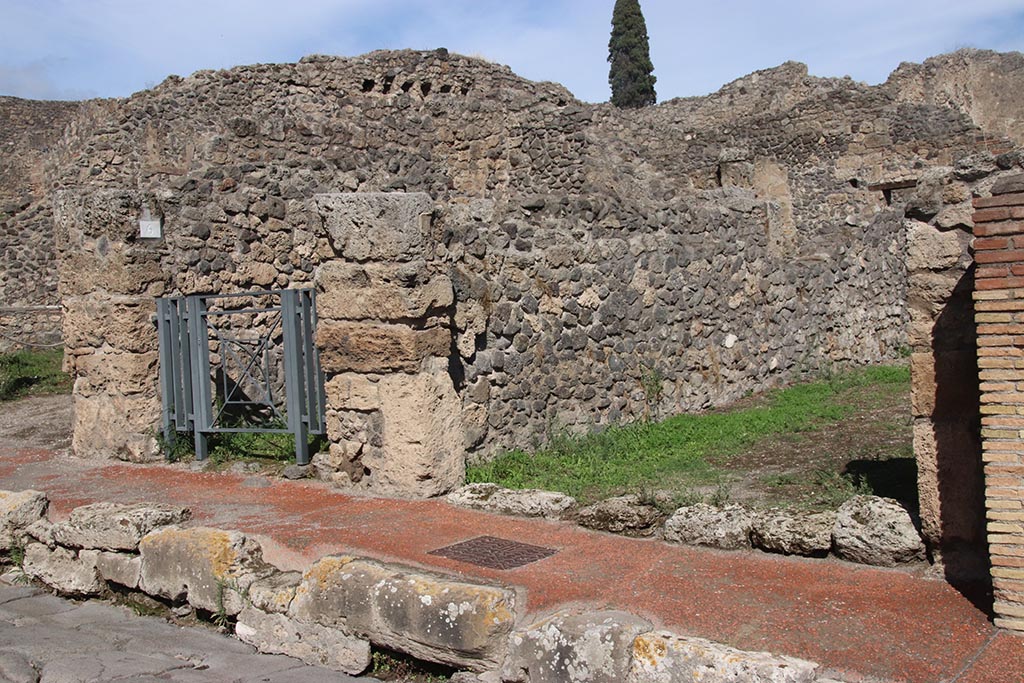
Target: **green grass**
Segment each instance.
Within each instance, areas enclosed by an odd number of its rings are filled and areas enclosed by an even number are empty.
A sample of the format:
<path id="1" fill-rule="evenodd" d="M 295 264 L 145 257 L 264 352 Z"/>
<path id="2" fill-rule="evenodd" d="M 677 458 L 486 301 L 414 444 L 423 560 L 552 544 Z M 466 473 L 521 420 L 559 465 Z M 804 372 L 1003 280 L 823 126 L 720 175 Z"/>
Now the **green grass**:
<path id="1" fill-rule="evenodd" d="M 290 434 L 268 433 L 226 433 L 212 435 L 210 439 L 210 459 L 215 462 L 237 460 L 241 459 L 258 460 L 287 461 L 294 458 L 294 437 Z"/>
<path id="2" fill-rule="evenodd" d="M 0 401 L 11 400 L 27 396 L 62 393 L 70 393 L 72 384 L 70 377 L 61 371 L 63 353 L 61 349 L 49 349 L 42 351 L 22 351 L 0 354 Z"/>
<path id="3" fill-rule="evenodd" d="M 224 433 L 210 435 L 208 443 L 209 453 L 209 462 L 213 468 L 218 468 L 231 462 L 240 461 L 263 461 L 286 462 L 294 458 L 294 440 L 292 434 L 270 433 Z M 195 458 L 194 443 L 191 434 L 177 434 L 168 456 L 169 461 L 190 461 Z M 161 434 L 158 438 L 163 449 L 167 451 L 166 445 Z"/>
<path id="4" fill-rule="evenodd" d="M 295 459 L 294 438 L 291 433 L 276 433 L 244 432 L 242 433 L 220 433 L 210 435 L 208 443 L 209 450 L 208 461 L 210 469 L 218 470 L 235 462 L 254 462 L 270 466 L 277 464 L 287 464 Z M 157 438 L 171 462 L 184 461 L 189 462 L 195 459 L 194 441 L 191 434 L 177 434 L 173 444 L 169 450 L 162 434 L 158 434 Z M 311 434 L 308 438 L 311 454 L 316 453 L 325 446 L 325 437 Z M 273 422 L 262 426 L 266 428 L 282 428 L 284 423 Z"/>
<path id="5" fill-rule="evenodd" d="M 721 483 L 723 474 L 713 463 L 772 435 L 800 433 L 839 421 L 855 409 L 840 399 L 841 394 L 863 388 L 859 397 L 868 404 L 905 389 L 909 381 L 909 369 L 904 366 L 875 366 L 771 392 L 756 406 L 736 411 L 678 415 L 660 422 L 644 422 L 623 426 L 614 426 L 596 434 L 578 436 L 558 433 L 545 448 L 533 453 L 518 450 L 505 453 L 492 461 L 469 467 L 468 482 L 492 482 L 512 489 L 533 488 L 560 491 L 586 502 L 626 492 L 641 492 L 656 489 L 686 490 L 691 485 Z"/>

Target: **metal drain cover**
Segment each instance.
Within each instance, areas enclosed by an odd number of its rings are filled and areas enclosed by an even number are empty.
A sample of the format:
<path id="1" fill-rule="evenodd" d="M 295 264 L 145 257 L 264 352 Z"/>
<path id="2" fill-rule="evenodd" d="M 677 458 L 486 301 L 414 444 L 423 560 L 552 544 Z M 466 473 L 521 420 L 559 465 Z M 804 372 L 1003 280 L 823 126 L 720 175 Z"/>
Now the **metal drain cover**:
<path id="1" fill-rule="evenodd" d="M 456 560 L 483 567 L 502 570 L 515 568 L 541 560 L 555 554 L 557 550 L 490 536 L 481 536 L 469 540 L 431 551 L 428 554 Z"/>

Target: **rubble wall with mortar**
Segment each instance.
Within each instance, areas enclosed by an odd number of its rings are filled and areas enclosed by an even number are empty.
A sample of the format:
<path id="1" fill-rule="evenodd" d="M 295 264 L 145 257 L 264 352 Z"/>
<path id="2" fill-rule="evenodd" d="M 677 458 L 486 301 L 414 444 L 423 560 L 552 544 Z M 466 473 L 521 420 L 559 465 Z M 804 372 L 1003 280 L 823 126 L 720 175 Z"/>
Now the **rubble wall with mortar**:
<path id="1" fill-rule="evenodd" d="M 147 316 L 155 296 L 311 285 L 329 263 L 394 266 L 333 242 L 314 197 L 322 193 L 424 192 L 434 201 L 415 268 L 452 282 L 453 300 L 441 322 L 428 317 L 398 321 L 415 333 L 436 323 L 452 335 L 447 374 L 461 404 L 466 447 L 476 455 L 541 442 L 553 426 L 585 429 L 642 416 L 708 407 L 826 366 L 893 359 L 905 344 L 906 298 L 903 215 L 868 184 L 917 176 L 935 164 L 995 165 L 978 128 L 957 111 L 900 103 L 884 91 L 842 80 L 807 78 L 805 66 L 787 65 L 731 85 L 705 100 L 674 101 L 635 113 L 576 102 L 563 87 L 524 81 L 505 68 L 440 52 L 406 52 L 349 59 L 314 57 L 292 65 L 262 65 L 172 79 L 129 100 L 89 104 L 55 154 L 59 241 L 67 344 L 82 421 L 115 423 L 108 435 L 76 430 L 76 448 L 85 455 L 144 457 L 154 446 L 146 435 L 157 421 L 155 339 Z M 143 203 L 164 219 L 165 238 L 153 244 L 134 239 L 135 222 Z M 102 355 L 127 365 L 130 382 L 103 373 Z M 397 335 L 375 313 L 355 322 Z M 395 369 L 363 367 L 357 374 L 378 378 Z M 350 428 L 369 444 L 374 429 Z"/>
<path id="2" fill-rule="evenodd" d="M 993 186 L 990 195 L 974 200 L 974 247 L 977 266 L 974 299 L 981 409 L 981 438 L 988 545 L 995 602 L 996 625 L 1024 633 L 1024 468 L 1024 329 L 1024 174 L 1007 178 Z"/>
<path id="3" fill-rule="evenodd" d="M 63 129 L 75 117 L 80 105 L 74 102 L 42 102 L 0 96 L 0 309 L 59 306 L 58 283 L 53 227 L 45 169 L 46 155 L 61 137 Z M 21 347 L 19 342 L 50 344 L 60 341 L 60 312 L 20 310 L 16 312 L 0 311 L 0 352 Z"/>
<path id="4" fill-rule="evenodd" d="M 848 79 L 827 79 L 808 76 L 806 65 L 790 62 L 779 67 L 750 74 L 705 97 L 674 100 L 641 111 L 635 120 L 612 121 L 607 125 L 632 127 L 631 134 L 622 138 L 627 144 L 636 141 L 651 165 L 700 189 L 733 184 L 753 188 L 759 196 L 771 198 L 781 204 L 771 227 L 778 233 L 779 247 L 810 254 L 819 248 L 827 252 L 848 225 L 862 224 L 876 212 L 879 198 L 868 188 L 878 184 L 916 179 L 926 167 L 952 164 L 974 152 L 1004 153 L 1013 149 L 1012 142 L 975 124 L 967 114 L 955 107 L 898 98 L 894 88 L 866 86 Z M 672 142 L 650 134 L 646 130 L 671 132 Z M 798 241 L 793 241 L 794 225 L 801 226 Z"/>
<path id="5" fill-rule="evenodd" d="M 59 304 L 44 304 L 40 305 L 21 306 L 17 305 L 9 307 L 6 311 L 0 309 L 0 353 L 29 349 L 59 348 L 63 345 L 61 340 L 62 314 Z M 55 264 L 51 263 L 49 267 L 56 273 Z"/>
<path id="6" fill-rule="evenodd" d="M 929 59 L 923 64 L 902 64 L 882 87 L 869 88 L 845 79 L 809 78 L 805 65 L 790 63 L 741 78 L 708 97 L 680 99 L 644 111 L 632 129 L 648 158 L 662 157 L 658 163 L 684 168 L 679 178 L 703 188 L 721 182 L 750 182 L 755 165 L 757 189 L 769 194 L 779 190 L 778 169 L 764 159 L 785 158 L 790 173 L 802 164 L 789 165 L 790 157 L 851 137 L 853 155 L 841 155 L 837 164 L 841 181 L 866 184 L 901 173 L 906 155 L 896 149 L 921 135 L 920 124 L 929 119 L 928 127 L 963 128 L 955 112 L 963 114 L 983 131 L 978 142 L 994 150 L 1006 148 L 1002 135 L 1019 143 L 1024 139 L 1016 113 L 1020 109 L 1013 95 L 1024 71 L 1021 54 L 966 49 Z M 56 282 L 49 204 L 41 159 L 81 107 L 80 103 L 34 101 L 0 97 L 0 191 L 3 219 L 0 223 L 0 302 L 9 305 L 55 303 Z M 813 190 L 808 195 L 804 190 L 830 175 L 824 166 L 813 164 L 800 169 L 793 190 L 799 210 L 812 213 L 825 206 Z M 18 331 L 26 340 L 54 341 L 53 316 L 31 315 L 0 321 L 4 329 Z M 829 198 L 826 212 L 841 220 L 857 220 L 856 195 L 839 186 Z M 845 105 L 871 91 L 879 98 L 875 105 L 822 116 L 820 98 L 844 100 Z M 118 101 L 90 102 L 79 123 L 88 129 L 104 128 L 103 120 Z M 105 162 L 115 166 L 125 163 L 126 151 L 99 143 L 92 151 Z M 393 83 L 398 74 L 384 74 L 374 85 L 413 92 L 415 83 Z M 902 106 L 893 128 L 890 116 L 877 117 L 878 105 L 893 108 L 888 95 Z M 784 191 L 780 218 L 791 232 L 789 199 Z M 665 135 L 648 135 L 651 126 L 679 134 L 665 147 Z M 716 165 L 723 150 L 727 150 L 724 174 Z M 612 121 L 607 127 L 613 131 L 623 123 Z M 452 83 L 439 88 L 454 91 Z M 99 172 L 100 166 L 91 166 L 89 172 Z"/>
<path id="7" fill-rule="evenodd" d="M 965 113 L 983 129 L 993 134 L 1006 136 L 1019 144 L 1024 144 L 1024 123 L 1019 114 L 1024 106 L 1024 96 L 1016 85 L 1024 74 L 1024 54 L 1017 52 L 1003 53 L 969 48 L 927 59 L 923 64 L 903 63 L 890 76 L 885 85 L 901 101 L 953 107 Z"/>

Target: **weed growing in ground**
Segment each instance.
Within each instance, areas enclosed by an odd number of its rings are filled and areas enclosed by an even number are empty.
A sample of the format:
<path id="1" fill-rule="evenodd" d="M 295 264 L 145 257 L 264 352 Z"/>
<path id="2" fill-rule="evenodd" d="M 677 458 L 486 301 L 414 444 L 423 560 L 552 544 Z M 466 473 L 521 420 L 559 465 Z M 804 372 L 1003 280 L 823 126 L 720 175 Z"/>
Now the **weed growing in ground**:
<path id="1" fill-rule="evenodd" d="M 708 504 L 716 506 L 723 506 L 729 503 L 731 496 L 731 491 L 730 486 L 726 483 L 722 482 L 717 487 L 713 493 L 708 497 L 707 502 Z"/>
<path id="2" fill-rule="evenodd" d="M 9 559 L 14 566 L 20 569 L 23 568 L 25 557 L 25 545 L 18 539 L 14 539 L 11 543 L 8 552 Z"/>
<path id="3" fill-rule="evenodd" d="M 150 433 L 156 441 L 160 450 L 165 456 L 168 462 L 187 462 L 194 459 L 195 450 L 191 435 L 178 434 L 174 434 L 169 441 L 162 431 L 154 431 Z"/>
<path id="4" fill-rule="evenodd" d="M 11 567 L 11 571 L 13 575 L 13 581 L 18 584 L 26 584 L 31 581 L 24 567 L 26 549 L 22 540 L 16 537 L 12 541 L 7 553 L 7 559 Z"/>
<path id="5" fill-rule="evenodd" d="M 143 594 L 132 593 L 128 593 L 117 599 L 118 603 L 122 604 L 138 616 L 147 617 L 166 617 L 168 612 L 167 608 L 163 605 Z"/>
<path id="6" fill-rule="evenodd" d="M 664 396 L 664 376 L 660 370 L 653 365 L 642 367 L 639 381 L 643 392 L 645 404 L 645 412 L 644 419 L 649 422 L 657 417 L 657 412 Z"/>
<path id="7" fill-rule="evenodd" d="M 294 439 L 291 434 L 271 433 L 226 433 L 211 435 L 209 443 L 209 460 L 216 467 L 235 460 L 245 459 L 266 460 L 284 462 L 294 458 Z"/>
<path id="8" fill-rule="evenodd" d="M 232 589 L 231 583 L 227 580 L 218 577 L 216 587 L 216 608 L 211 616 L 211 621 L 217 629 L 223 632 L 227 632 L 231 630 L 231 620 L 227 612 L 226 603 L 227 595 L 227 591 Z"/>
<path id="9" fill-rule="evenodd" d="M 217 579 L 216 590 L 217 588 L 216 601 L 216 608 L 212 616 L 212 620 L 215 626 L 221 630 L 225 630 L 228 624 L 228 616 L 226 610 L 225 602 L 226 584 L 222 579 Z"/>
<path id="10" fill-rule="evenodd" d="M 835 509 L 855 495 L 875 493 L 866 482 L 848 473 L 821 468 L 809 473 L 788 473 L 770 476 L 763 479 L 766 485 L 783 491 L 787 489 L 814 492 L 809 495 L 795 496 L 790 502 L 796 507 L 810 509 Z"/>
<path id="11" fill-rule="evenodd" d="M 785 473 L 783 474 L 771 475 L 765 478 L 766 485 L 779 488 L 796 485 L 800 483 L 800 477 L 792 473 Z"/>
<path id="12" fill-rule="evenodd" d="M 818 470 L 813 476 L 814 486 L 818 493 L 812 504 L 829 508 L 834 508 L 839 506 L 855 495 L 872 493 L 871 489 L 863 482 L 858 482 L 848 475 L 828 470 Z"/>
<path id="13" fill-rule="evenodd" d="M 402 654 L 386 650 L 374 650 L 371 654 L 371 666 L 370 675 L 383 681 L 392 681 L 404 683 L 443 683 L 450 680 L 452 672 L 446 667 L 421 661 Z"/>

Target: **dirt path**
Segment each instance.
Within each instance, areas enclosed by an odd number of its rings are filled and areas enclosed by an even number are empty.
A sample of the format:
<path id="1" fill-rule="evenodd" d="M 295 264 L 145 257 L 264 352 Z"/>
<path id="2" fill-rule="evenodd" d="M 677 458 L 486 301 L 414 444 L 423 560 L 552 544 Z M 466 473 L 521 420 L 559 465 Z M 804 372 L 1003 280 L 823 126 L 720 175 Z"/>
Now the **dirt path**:
<path id="1" fill-rule="evenodd" d="M 909 385 L 892 386 L 878 385 L 844 390 L 836 398 L 837 402 L 850 408 L 850 413 L 841 419 L 798 432 L 791 432 L 763 438 L 741 452 L 711 459 L 724 473 L 729 501 L 759 506 L 804 507 L 814 509 L 833 509 L 855 493 L 869 493 L 901 500 L 913 513 L 917 511 L 916 464 L 913 452 Z M 763 405 L 767 396 L 761 395 L 742 400 L 721 410 L 733 410 Z M 706 496 L 715 494 L 715 487 L 697 489 Z"/>
<path id="2" fill-rule="evenodd" d="M 66 451 L 70 448 L 73 419 L 73 403 L 71 395 L 56 395 L 33 397 L 0 403 L 0 444 L 21 448 L 42 448 L 57 451 Z"/>

